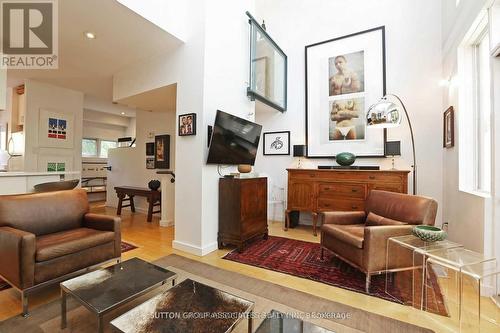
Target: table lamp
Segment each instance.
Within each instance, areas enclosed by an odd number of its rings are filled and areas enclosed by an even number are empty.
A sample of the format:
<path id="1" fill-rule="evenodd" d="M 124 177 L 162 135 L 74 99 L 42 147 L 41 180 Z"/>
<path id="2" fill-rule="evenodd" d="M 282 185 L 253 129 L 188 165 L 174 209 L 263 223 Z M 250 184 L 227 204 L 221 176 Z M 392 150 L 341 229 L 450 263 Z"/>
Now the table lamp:
<path id="1" fill-rule="evenodd" d="M 392 170 L 396 170 L 395 165 L 395 161 L 394 156 L 399 156 L 401 155 L 400 146 L 400 141 L 387 141 L 385 145 L 385 155 L 388 156 L 392 156 Z"/>
<path id="2" fill-rule="evenodd" d="M 307 148 L 307 146 L 305 145 L 294 145 L 293 148 L 293 156 L 295 157 L 299 157 L 297 168 L 300 169 L 302 168 L 301 162 L 301 158 L 305 156 L 306 156 Z"/>

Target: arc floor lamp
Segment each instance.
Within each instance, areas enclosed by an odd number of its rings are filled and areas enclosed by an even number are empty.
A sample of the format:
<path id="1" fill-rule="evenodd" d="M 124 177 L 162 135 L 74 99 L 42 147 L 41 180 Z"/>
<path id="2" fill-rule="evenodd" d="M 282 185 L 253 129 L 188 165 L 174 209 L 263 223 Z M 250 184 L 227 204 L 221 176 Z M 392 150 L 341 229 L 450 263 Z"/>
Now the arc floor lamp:
<path id="1" fill-rule="evenodd" d="M 412 167 L 413 171 L 413 194 L 417 194 L 417 168 L 414 137 L 411 121 L 406 108 L 401 99 L 397 95 L 391 94 L 387 94 L 376 103 L 369 108 L 366 117 L 368 128 L 392 128 L 400 126 L 403 112 L 406 116 L 409 126 L 411 137 L 413 156 L 413 163 Z M 390 98 L 395 99 L 398 104 L 391 101 Z"/>

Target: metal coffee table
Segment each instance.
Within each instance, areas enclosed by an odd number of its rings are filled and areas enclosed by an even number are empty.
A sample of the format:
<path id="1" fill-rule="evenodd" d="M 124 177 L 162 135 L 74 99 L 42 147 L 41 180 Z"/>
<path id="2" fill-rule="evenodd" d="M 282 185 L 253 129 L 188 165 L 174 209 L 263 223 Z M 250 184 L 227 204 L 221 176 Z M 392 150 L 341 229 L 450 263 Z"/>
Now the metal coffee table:
<path id="1" fill-rule="evenodd" d="M 107 313 L 161 286 L 170 281 L 175 285 L 176 274 L 172 272 L 137 258 L 133 258 L 124 262 L 68 280 L 60 284 L 61 290 L 61 329 L 66 328 L 66 301 L 67 295 L 71 295 L 80 303 L 97 316 L 98 330 L 99 333 L 103 331 L 103 316 Z"/>
<path id="2" fill-rule="evenodd" d="M 156 296 L 115 319 L 110 323 L 116 332 L 137 333 L 154 333 L 158 332 L 181 333 L 202 333 L 206 332 L 217 333 L 225 333 L 232 332 L 240 321 L 244 319 L 248 319 L 248 333 L 252 332 L 252 314 L 254 303 L 250 301 L 215 288 L 187 279 L 170 289 Z"/>

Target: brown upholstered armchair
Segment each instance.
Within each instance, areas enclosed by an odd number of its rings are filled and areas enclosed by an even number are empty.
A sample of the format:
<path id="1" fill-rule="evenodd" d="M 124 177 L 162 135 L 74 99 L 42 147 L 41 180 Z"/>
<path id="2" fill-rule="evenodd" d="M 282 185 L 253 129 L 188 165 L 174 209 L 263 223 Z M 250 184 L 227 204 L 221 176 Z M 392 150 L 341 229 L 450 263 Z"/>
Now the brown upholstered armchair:
<path id="1" fill-rule="evenodd" d="M 386 251 L 387 238 L 411 234 L 413 226 L 419 224 L 434 225 L 437 211 L 437 202 L 430 198 L 376 190 L 372 190 L 365 204 L 365 211 L 338 212 L 323 212 L 323 224 L 321 228 L 321 254 L 322 258 L 324 249 L 331 251 L 335 256 L 364 272 L 366 276 L 366 291 L 369 291 L 371 275 L 379 274 L 385 271 Z"/>
<path id="2" fill-rule="evenodd" d="M 121 243 L 120 218 L 89 213 L 89 207 L 86 191 L 80 189 L 75 190 L 0 197 L 0 277 L 22 293 L 23 315 L 27 315 L 28 307 L 28 294 L 47 285 L 58 282 L 83 273 L 108 261 L 121 260 Z"/>

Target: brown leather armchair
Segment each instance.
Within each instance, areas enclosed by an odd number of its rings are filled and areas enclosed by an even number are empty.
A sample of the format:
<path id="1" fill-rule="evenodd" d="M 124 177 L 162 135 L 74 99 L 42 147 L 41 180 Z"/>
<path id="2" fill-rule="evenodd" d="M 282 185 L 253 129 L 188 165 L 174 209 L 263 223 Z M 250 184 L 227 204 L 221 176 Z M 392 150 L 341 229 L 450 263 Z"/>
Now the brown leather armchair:
<path id="1" fill-rule="evenodd" d="M 121 243 L 120 218 L 89 213 L 89 207 L 86 191 L 80 189 L 74 190 L 11 196 L 0 196 L 0 277 L 22 293 L 23 315 L 27 315 L 28 307 L 28 294 L 47 285 L 61 281 L 85 272 L 106 262 L 113 260 L 119 261 L 121 257 Z"/>
<path id="2" fill-rule="evenodd" d="M 340 212 L 323 212 L 323 223 L 321 229 L 321 254 L 322 258 L 324 249 L 329 250 L 337 257 L 360 270 L 366 274 L 366 291 L 369 291 L 371 275 L 379 274 L 385 271 L 386 254 L 387 250 L 386 246 L 388 238 L 411 234 L 413 226 L 419 224 L 434 225 L 437 211 L 437 202 L 430 198 L 376 190 L 372 190 L 365 204 L 365 211 Z"/>

